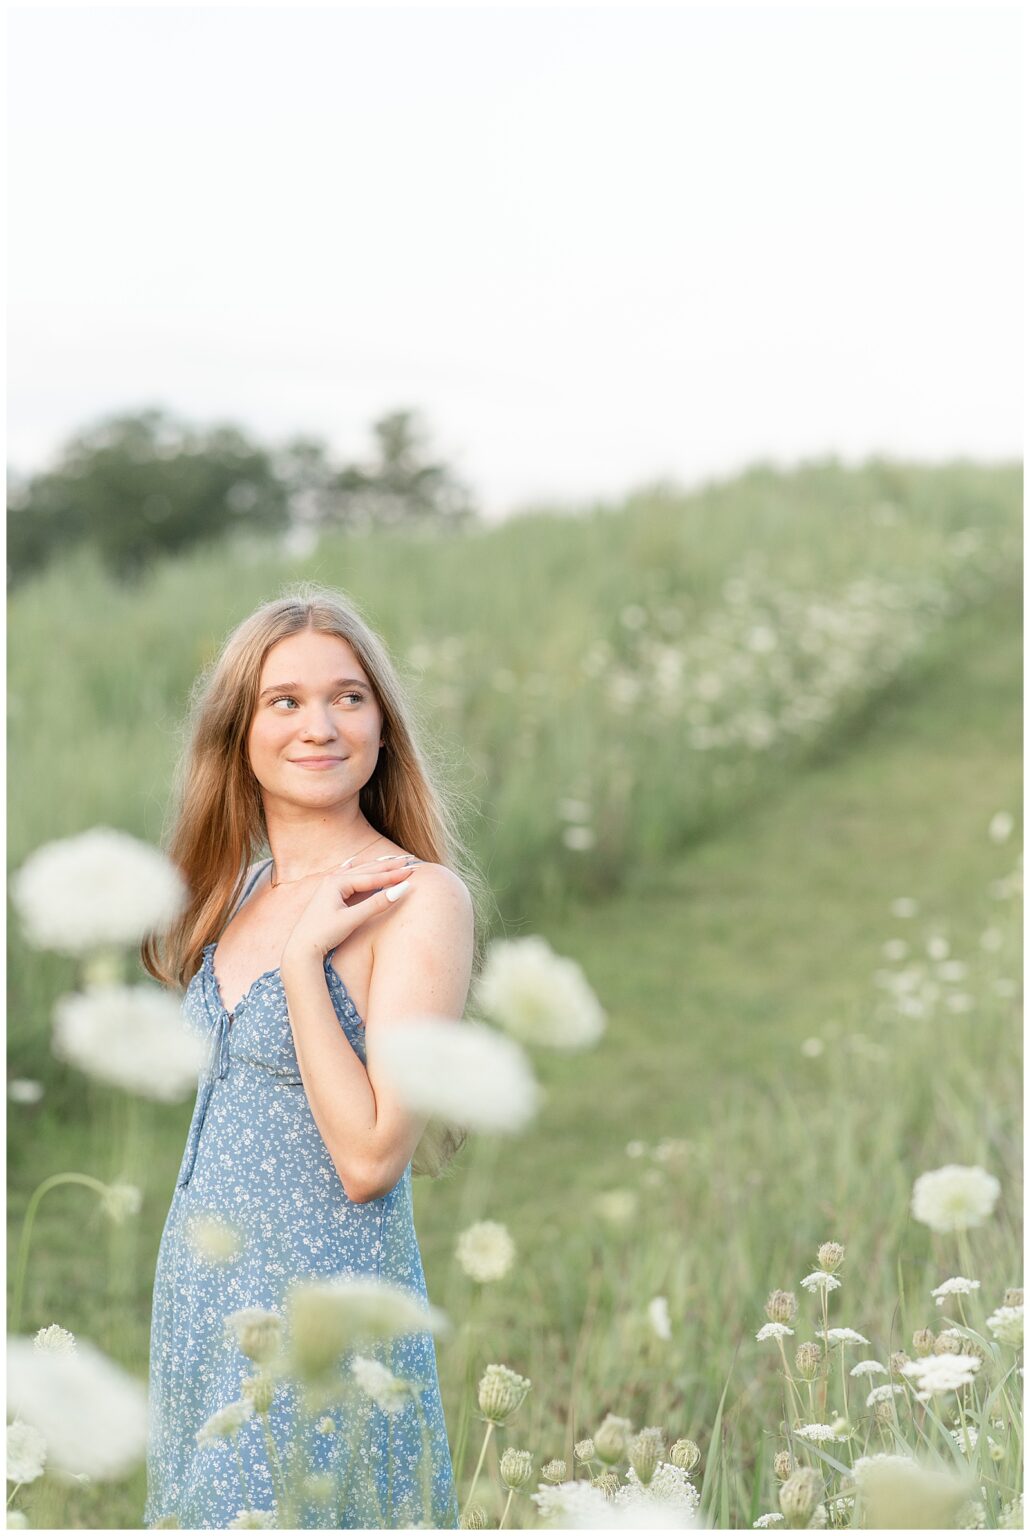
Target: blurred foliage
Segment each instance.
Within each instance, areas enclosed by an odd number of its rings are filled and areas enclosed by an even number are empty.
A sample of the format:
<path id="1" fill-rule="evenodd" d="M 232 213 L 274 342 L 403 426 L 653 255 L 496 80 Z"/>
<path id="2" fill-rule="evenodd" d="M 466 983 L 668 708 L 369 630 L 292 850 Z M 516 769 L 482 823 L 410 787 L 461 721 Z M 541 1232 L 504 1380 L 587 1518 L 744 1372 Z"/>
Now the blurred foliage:
<path id="1" fill-rule="evenodd" d="M 138 578 L 157 556 L 178 554 L 193 546 L 239 532 L 255 537 L 291 528 L 308 531 L 335 526 L 402 525 L 428 521 L 457 527 L 477 516 L 469 492 L 444 463 L 429 461 L 426 434 L 411 411 L 392 412 L 374 423 L 375 452 L 367 463 L 334 465 L 323 442 L 301 435 L 276 451 L 260 445 L 231 424 L 196 429 L 159 408 L 107 418 L 69 439 L 50 467 L 26 479 L 11 475 L 8 497 L 8 578 L 16 583 L 74 545 L 93 545 L 107 571 L 125 582 Z"/>

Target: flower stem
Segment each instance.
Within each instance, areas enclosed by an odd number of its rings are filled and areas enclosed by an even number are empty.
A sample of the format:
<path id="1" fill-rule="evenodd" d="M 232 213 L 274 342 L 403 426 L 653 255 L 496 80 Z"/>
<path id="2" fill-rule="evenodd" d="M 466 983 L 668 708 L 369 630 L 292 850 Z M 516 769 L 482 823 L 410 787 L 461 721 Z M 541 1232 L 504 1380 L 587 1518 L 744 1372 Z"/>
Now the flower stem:
<path id="1" fill-rule="evenodd" d="M 505 1525 L 508 1513 L 514 1494 L 514 1489 L 509 1489 L 507 1500 L 499 1524 L 498 1529 L 503 1529 Z"/>
<path id="2" fill-rule="evenodd" d="M 101 1196 L 105 1194 L 108 1186 L 94 1177 L 78 1173 L 62 1173 L 50 1176 L 37 1187 L 30 1198 L 23 1221 L 16 1261 L 16 1275 L 11 1309 L 8 1320 L 8 1333 L 16 1333 L 20 1322 L 29 1250 L 34 1222 L 42 1197 L 51 1189 L 63 1183 L 77 1183 L 92 1189 Z"/>
<path id="3" fill-rule="evenodd" d="M 483 1463 L 488 1443 L 495 1426 L 492 1421 L 488 1421 L 480 1453 L 464 1509 L 463 1514 L 467 1514 Z"/>

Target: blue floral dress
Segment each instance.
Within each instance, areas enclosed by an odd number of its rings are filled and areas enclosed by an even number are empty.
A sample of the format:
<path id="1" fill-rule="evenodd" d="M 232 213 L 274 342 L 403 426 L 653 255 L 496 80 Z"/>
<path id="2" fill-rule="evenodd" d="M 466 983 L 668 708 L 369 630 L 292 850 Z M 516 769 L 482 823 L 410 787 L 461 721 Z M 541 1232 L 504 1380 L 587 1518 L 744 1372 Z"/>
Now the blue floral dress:
<path id="1" fill-rule="evenodd" d="M 156 1265 L 150 1342 L 147 1489 L 143 1524 L 226 1529 L 245 1511 L 265 1512 L 265 1524 L 276 1524 L 276 1474 L 305 1458 L 301 1526 L 334 1529 L 457 1528 L 458 1513 L 432 1335 L 418 1332 L 366 1351 L 416 1387 L 403 1409 L 386 1412 L 356 1387 L 345 1355 L 339 1369 L 350 1385 L 342 1404 L 315 1418 L 290 1380 L 279 1382 L 267 1419 L 254 1414 L 230 1437 L 196 1439 L 197 1432 L 216 1411 L 241 1398 L 243 1381 L 258 1371 L 223 1325 L 227 1315 L 244 1308 L 270 1309 L 286 1319 L 285 1292 L 292 1279 L 338 1276 L 377 1277 L 426 1300 L 425 1280 L 413 1220 L 410 1165 L 385 1196 L 359 1205 L 349 1200 L 314 1121 L 302 1083 L 278 967 L 259 976 L 230 1014 L 225 1008 L 214 971 L 212 942 L 183 997 L 188 1020 L 211 1035 L 211 1056 L 203 1074 Z M 364 1063 L 364 1027 L 343 981 L 327 956 L 326 980 L 345 1038 Z M 242 895 L 243 904 L 263 870 L 261 866 Z M 211 1239 L 226 1231 L 230 1227 L 228 1246 Z"/>

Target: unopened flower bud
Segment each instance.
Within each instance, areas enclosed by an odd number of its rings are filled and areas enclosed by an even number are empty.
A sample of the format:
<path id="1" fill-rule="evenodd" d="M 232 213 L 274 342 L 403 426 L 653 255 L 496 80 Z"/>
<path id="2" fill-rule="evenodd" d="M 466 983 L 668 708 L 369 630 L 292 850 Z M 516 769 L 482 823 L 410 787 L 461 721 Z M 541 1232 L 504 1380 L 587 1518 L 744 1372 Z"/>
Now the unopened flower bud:
<path id="1" fill-rule="evenodd" d="M 479 1384 L 478 1395 L 479 1406 L 484 1418 L 495 1425 L 503 1425 L 518 1409 L 530 1388 L 530 1381 L 503 1365 L 489 1364 Z"/>
<path id="2" fill-rule="evenodd" d="M 779 1481 L 785 1481 L 796 1469 L 797 1464 L 792 1454 L 785 1450 L 777 1453 L 774 1459 L 773 1466 L 774 1474 Z"/>
<path id="3" fill-rule="evenodd" d="M 692 1472 L 701 1460 L 701 1454 L 699 1448 L 692 1440 L 684 1438 L 676 1441 L 671 1448 L 668 1458 L 671 1463 L 688 1474 Z"/>
<path id="4" fill-rule="evenodd" d="M 987 1357 L 985 1348 L 979 1341 L 963 1337 L 961 1352 L 975 1357 L 984 1362 Z"/>
<path id="5" fill-rule="evenodd" d="M 812 1468 L 802 1467 L 793 1472 L 782 1484 L 779 1491 L 779 1503 L 787 1525 L 793 1528 L 805 1528 L 817 1505 L 823 1486 L 823 1481 L 819 1473 Z"/>
<path id="6" fill-rule="evenodd" d="M 460 1528 L 465 1529 L 477 1530 L 487 1528 L 487 1514 L 484 1508 L 478 1505 L 471 1505 L 460 1518 Z"/>
<path id="7" fill-rule="evenodd" d="M 874 1414 L 877 1421 L 882 1424 L 890 1424 L 894 1421 L 895 1413 L 894 1402 L 889 1399 L 879 1399 L 874 1404 Z"/>
<path id="8" fill-rule="evenodd" d="M 224 1323 L 226 1334 L 235 1338 L 241 1352 L 249 1359 L 259 1364 L 267 1363 L 276 1353 L 280 1345 L 283 1329 L 283 1320 L 277 1313 L 258 1307 L 248 1307 L 236 1311 L 226 1317 Z"/>
<path id="9" fill-rule="evenodd" d="M 650 1483 L 659 1462 L 665 1455 L 664 1432 L 658 1427 L 642 1428 L 630 1441 L 627 1450 L 629 1461 L 639 1480 L 645 1486 Z"/>
<path id="10" fill-rule="evenodd" d="M 541 1475 L 544 1481 L 555 1485 L 559 1484 L 565 1480 L 567 1471 L 566 1462 L 559 1458 L 554 1458 L 545 1463 L 541 1470 Z"/>
<path id="11" fill-rule="evenodd" d="M 813 1342 L 808 1341 L 799 1345 L 795 1353 L 795 1366 L 802 1379 L 808 1381 L 814 1379 L 819 1367 L 822 1357 L 820 1347 Z"/>
<path id="12" fill-rule="evenodd" d="M 617 1473 L 609 1469 L 602 1472 L 592 1479 L 592 1486 L 599 1489 L 609 1502 L 613 1500 L 620 1486 L 620 1481 Z"/>
<path id="13" fill-rule="evenodd" d="M 596 1455 L 600 1460 L 608 1465 L 613 1465 L 624 1459 L 628 1438 L 631 1432 L 631 1420 L 609 1413 L 593 1437 Z"/>
<path id="14" fill-rule="evenodd" d="M 845 1257 L 845 1248 L 837 1242 L 830 1241 L 822 1244 L 818 1250 L 817 1258 L 820 1268 L 825 1272 L 833 1273 L 839 1268 Z"/>
<path id="15" fill-rule="evenodd" d="M 1010 1288 L 1005 1291 L 1001 1305 L 1008 1307 L 1023 1306 L 1023 1288 Z"/>
<path id="16" fill-rule="evenodd" d="M 786 1325 L 792 1321 L 797 1314 L 798 1306 L 795 1292 L 780 1290 L 774 1290 L 769 1296 L 765 1304 L 765 1313 L 768 1320 Z"/>
<path id="17" fill-rule="evenodd" d="M 915 1331 L 912 1338 L 913 1348 L 918 1356 L 926 1356 L 933 1352 L 935 1336 L 932 1329 L 920 1329 Z"/>
<path id="18" fill-rule="evenodd" d="M 526 1486 L 532 1478 L 533 1472 L 532 1457 L 529 1451 L 515 1449 L 509 1446 L 502 1454 L 499 1467 L 500 1477 L 507 1488 L 518 1491 Z"/>
<path id="19" fill-rule="evenodd" d="M 890 1354 L 888 1363 L 891 1375 L 901 1375 L 903 1365 L 910 1363 L 910 1358 L 906 1351 L 900 1350 Z"/>
<path id="20" fill-rule="evenodd" d="M 595 1458 L 595 1448 L 593 1439 L 587 1438 L 576 1443 L 574 1449 L 575 1458 L 579 1461 L 588 1462 Z"/>

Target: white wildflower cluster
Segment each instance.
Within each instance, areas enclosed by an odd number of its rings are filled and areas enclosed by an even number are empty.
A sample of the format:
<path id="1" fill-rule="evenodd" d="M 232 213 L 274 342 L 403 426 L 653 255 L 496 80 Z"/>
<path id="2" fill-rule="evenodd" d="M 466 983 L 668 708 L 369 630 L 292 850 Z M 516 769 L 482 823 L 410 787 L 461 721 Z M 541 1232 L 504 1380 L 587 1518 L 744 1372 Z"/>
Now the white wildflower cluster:
<path id="1" fill-rule="evenodd" d="M 31 1483 L 41 1476 L 46 1465 L 47 1444 L 45 1436 L 33 1425 L 17 1419 L 7 1425 L 7 1481 L 16 1485 Z"/>
<path id="2" fill-rule="evenodd" d="M 74 837 L 51 842 L 34 851 L 11 880 L 11 895 L 22 922 L 26 938 L 31 945 L 80 957 L 105 948 L 135 946 L 150 932 L 164 932 L 180 913 L 188 894 L 183 874 L 162 852 L 122 831 L 101 826 Z"/>
<path id="3" fill-rule="evenodd" d="M 870 1341 L 862 1335 L 849 1327 L 836 1327 L 825 1331 L 816 1329 L 817 1336 L 823 1338 L 830 1343 L 855 1343 L 868 1344 Z"/>
<path id="4" fill-rule="evenodd" d="M 70 1345 L 58 1335 L 41 1347 L 27 1338 L 12 1337 L 7 1340 L 8 1412 L 32 1426 L 45 1438 L 48 1466 L 75 1476 L 85 1474 L 98 1481 L 119 1480 L 140 1464 L 146 1449 L 146 1392 L 144 1384 L 117 1365 L 87 1340 L 77 1339 Z"/>
<path id="5" fill-rule="evenodd" d="M 506 1135 L 521 1131 L 539 1110 L 540 1091 L 525 1053 L 516 1041 L 476 1021 L 460 1022 L 432 1015 L 422 1015 L 403 1021 L 384 1033 L 379 1045 L 381 1068 L 408 1109 L 472 1131 Z"/>
<path id="6" fill-rule="evenodd" d="M 992 1214 L 1000 1193 L 1000 1182 L 981 1167 L 950 1164 L 921 1175 L 916 1179 L 912 1191 L 911 1210 L 914 1218 L 939 1233 L 961 1231 L 981 1224 Z"/>
<path id="7" fill-rule="evenodd" d="M 1016 1306 L 1003 1306 L 995 1310 L 986 1320 L 986 1325 L 1000 1342 L 1017 1349 L 1022 1349 L 1024 1340 L 1023 1305 Z"/>
<path id="8" fill-rule="evenodd" d="M 785 1324 L 777 1322 L 766 1322 L 754 1336 L 759 1343 L 771 1338 L 780 1338 L 794 1335 L 794 1330 Z"/>
<path id="9" fill-rule="evenodd" d="M 617 1506 L 640 1508 L 641 1504 L 657 1502 L 677 1506 L 687 1511 L 696 1512 L 700 1504 L 700 1496 L 686 1471 L 667 1461 L 659 1460 L 648 1484 L 642 1484 L 634 1468 L 630 1466 L 627 1471 L 627 1479 L 624 1485 L 618 1489 L 614 1501 Z"/>
<path id="10" fill-rule="evenodd" d="M 198 1076 L 208 1057 L 210 1045 L 184 1024 L 181 1006 L 169 993 L 154 986 L 93 986 L 85 992 L 67 994 L 57 999 L 54 1008 L 53 1054 L 95 1079 L 144 1097 L 165 1102 L 178 1101 L 196 1089 Z"/>
<path id="11" fill-rule="evenodd" d="M 390 1415 L 398 1414 L 412 1401 L 413 1383 L 398 1377 L 381 1362 L 372 1358 L 358 1355 L 352 1361 L 351 1370 L 360 1387 L 382 1411 Z"/>
<path id="12" fill-rule="evenodd" d="M 896 1396 L 904 1396 L 904 1388 L 896 1384 L 884 1384 L 872 1389 L 866 1397 L 866 1407 L 872 1407 L 883 1401 L 889 1401 Z"/>
<path id="13" fill-rule="evenodd" d="M 923 1356 L 902 1365 L 901 1373 L 914 1381 L 918 1389 L 916 1396 L 920 1402 L 928 1402 L 933 1395 L 951 1392 L 974 1382 L 981 1363 L 979 1356 L 946 1353 Z"/>
<path id="14" fill-rule="evenodd" d="M 796 1428 L 793 1432 L 799 1437 L 818 1443 L 838 1441 L 844 1441 L 849 1438 L 847 1432 L 841 1432 L 841 1428 L 837 1423 L 831 1424 L 813 1423 Z"/>
<path id="15" fill-rule="evenodd" d="M 557 955 L 543 937 L 531 935 L 516 940 L 493 940 L 474 990 L 473 1007 L 524 1044 L 563 1050 L 579 1050 L 593 1045 L 602 1037 L 606 1016 L 577 961 Z"/>
<path id="16" fill-rule="evenodd" d="M 817 1270 L 804 1277 L 800 1282 L 802 1287 L 814 1293 L 827 1293 L 840 1287 L 841 1282 L 833 1275 L 823 1270 Z"/>
<path id="17" fill-rule="evenodd" d="M 466 1275 L 481 1284 L 496 1282 L 504 1278 L 511 1269 L 516 1254 L 515 1245 L 506 1226 L 496 1221 L 484 1220 L 472 1224 L 459 1235 L 455 1251 L 459 1265 Z"/>
<path id="18" fill-rule="evenodd" d="M 887 1369 L 882 1363 L 873 1359 L 868 1359 L 856 1363 L 850 1370 L 849 1374 L 853 1377 L 858 1377 L 875 1374 L 888 1374 Z"/>
<path id="19" fill-rule="evenodd" d="M 970 1295 L 976 1290 L 980 1288 L 980 1282 L 976 1280 L 971 1280 L 960 1276 L 956 1276 L 945 1280 L 930 1292 L 938 1307 L 942 1307 L 948 1296 L 955 1295 Z"/>

